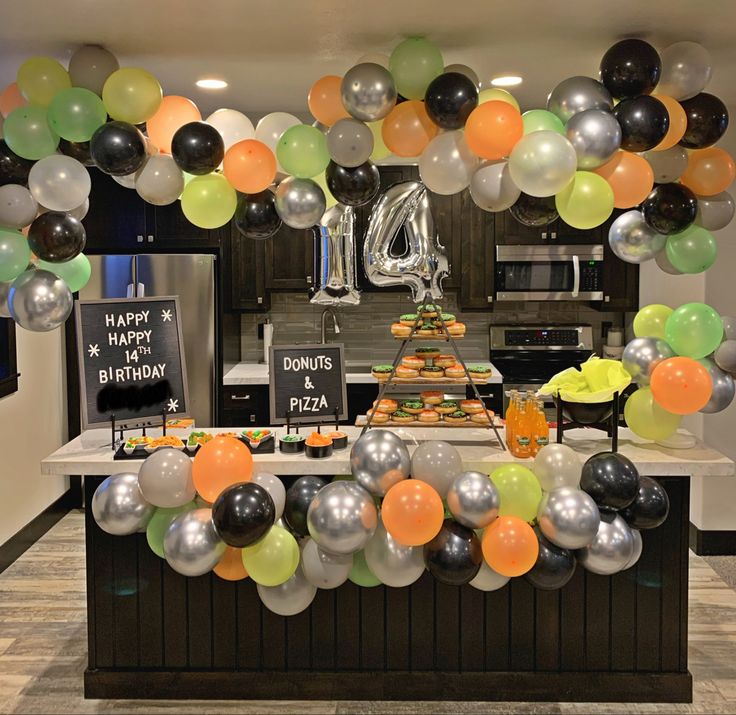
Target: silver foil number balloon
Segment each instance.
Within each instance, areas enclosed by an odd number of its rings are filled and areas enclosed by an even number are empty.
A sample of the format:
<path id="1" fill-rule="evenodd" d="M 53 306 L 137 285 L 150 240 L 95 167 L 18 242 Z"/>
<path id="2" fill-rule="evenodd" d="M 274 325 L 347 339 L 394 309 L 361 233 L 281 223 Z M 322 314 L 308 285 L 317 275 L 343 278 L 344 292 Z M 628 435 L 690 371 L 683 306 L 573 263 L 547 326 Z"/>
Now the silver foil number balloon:
<path id="1" fill-rule="evenodd" d="M 608 516 L 601 520 L 596 534 L 592 542 L 587 546 L 578 550 L 575 555 L 579 563 L 587 570 L 600 575 L 612 575 L 626 568 L 634 555 L 635 543 L 632 531 L 621 516 L 616 515 L 612 518 Z"/>
<path id="2" fill-rule="evenodd" d="M 562 487 L 545 494 L 540 504 L 537 517 L 541 531 L 551 542 L 560 547 L 571 549 L 579 549 L 589 545 L 596 535 L 600 521 L 600 515 L 597 505 L 587 493 L 571 487 Z"/>
<path id="3" fill-rule="evenodd" d="M 443 294 L 441 282 L 450 272 L 446 251 L 439 241 L 431 211 L 427 188 L 419 182 L 410 181 L 393 185 L 379 198 L 371 212 L 364 245 L 364 266 L 367 278 L 376 286 L 383 287 L 398 285 L 409 285 L 414 300 L 418 302 L 428 297 L 432 300 L 439 300 Z M 398 233 L 403 227 L 406 233 L 408 249 L 404 255 L 396 257 L 392 251 L 392 245 Z"/>
<path id="4" fill-rule="evenodd" d="M 293 616 L 307 609 L 312 602 L 318 589 L 306 579 L 303 570 L 300 565 L 291 577 L 282 584 L 275 586 L 265 586 L 258 583 L 257 590 L 260 598 L 264 606 L 274 613 L 281 616 Z"/>
<path id="5" fill-rule="evenodd" d="M 463 525 L 473 529 L 484 528 L 497 518 L 500 506 L 500 496 L 497 489 L 487 474 L 475 471 L 465 471 L 454 478 L 447 493 L 446 499 L 449 510 L 457 521 Z"/>
<path id="6" fill-rule="evenodd" d="M 599 167 L 607 161 L 620 147 L 622 135 L 620 126 L 614 115 L 607 111 L 598 109 L 588 109 L 574 115 L 566 124 L 566 134 L 567 138 L 573 146 L 577 155 L 577 165 L 579 169 L 587 170 Z"/>
<path id="7" fill-rule="evenodd" d="M 387 116 L 396 104 L 397 96 L 397 90 L 392 75 L 386 68 L 379 64 L 371 62 L 364 62 L 353 67 L 344 75 L 341 85 L 341 96 L 343 104 L 350 115 L 356 119 L 367 122 L 377 121 Z"/>
<path id="8" fill-rule="evenodd" d="M 711 378 L 713 387 L 711 396 L 708 403 L 699 411 L 703 413 L 714 413 L 719 412 L 727 408 L 733 400 L 736 393 L 736 384 L 732 376 L 718 367 L 712 359 L 704 358 L 697 361 L 708 370 Z"/>
<path id="9" fill-rule="evenodd" d="M 590 109 L 597 109 L 610 112 L 613 108 L 613 100 L 610 94 L 603 84 L 591 78 L 583 76 L 576 76 L 567 79 L 558 84 L 550 94 L 547 101 L 547 109 L 561 119 L 563 123 L 567 123 L 571 117 L 580 112 Z"/>
<path id="10" fill-rule="evenodd" d="M 139 488 L 137 475 L 129 473 L 123 473 L 107 477 L 98 487 L 93 495 L 91 507 L 94 520 L 102 530 L 113 535 L 126 535 L 133 534 L 145 528 L 154 513 L 154 507 L 145 500 Z"/>
<path id="11" fill-rule="evenodd" d="M 338 555 L 329 553 L 320 548 L 313 539 L 307 539 L 301 551 L 301 567 L 306 580 L 315 587 L 323 589 L 335 589 L 347 580 L 353 563 L 352 555 Z"/>
<path id="12" fill-rule="evenodd" d="M 547 492 L 563 487 L 569 487 L 578 488 L 580 480 L 582 465 L 575 451 L 567 445 L 554 443 L 550 443 L 542 448 L 535 457 L 532 469 L 543 490 Z"/>
<path id="13" fill-rule="evenodd" d="M 211 508 L 200 508 L 182 514 L 174 519 L 169 526 L 164 536 L 163 547 L 166 560 L 173 570 L 185 576 L 200 576 L 212 570 L 224 554 L 226 546 L 219 538 L 212 522 Z"/>
<path id="14" fill-rule="evenodd" d="M 402 587 L 410 585 L 420 578 L 425 570 L 423 547 L 404 546 L 395 541 L 391 535 L 387 532 L 381 520 L 378 525 L 376 531 L 364 548 L 365 559 L 369 569 L 384 584 L 391 587 Z"/>
<path id="15" fill-rule="evenodd" d="M 10 289 L 8 300 L 9 312 L 16 323 L 25 329 L 36 332 L 47 332 L 60 326 L 70 316 L 73 306 L 72 292 L 64 281 L 49 271 L 34 269 L 26 271 L 16 278 Z"/>
<path id="16" fill-rule="evenodd" d="M 656 366 L 662 361 L 675 356 L 674 350 L 663 339 L 647 337 L 640 337 L 633 340 L 626 345 L 622 357 L 623 368 L 630 374 L 635 382 L 641 386 L 649 385 L 652 373 Z"/>
<path id="17" fill-rule="evenodd" d="M 665 247 L 667 236 L 656 232 L 645 221 L 640 211 L 632 210 L 622 214 L 614 221 L 609 230 L 608 238 L 611 249 L 616 256 L 628 263 L 639 264 L 652 259 Z"/>
<path id="18" fill-rule="evenodd" d="M 326 208 L 326 199 L 323 191 L 315 182 L 310 179 L 290 177 L 280 182 L 276 191 L 275 205 L 277 213 L 284 223 L 293 228 L 300 229 L 310 228 L 318 223 Z"/>
<path id="19" fill-rule="evenodd" d="M 407 448 L 399 436 L 387 430 L 372 429 L 360 437 L 353 445 L 350 455 L 352 475 L 361 486 L 374 496 L 384 496 L 393 485 L 409 476 L 411 465 L 411 459 Z"/>
<path id="20" fill-rule="evenodd" d="M 317 289 L 310 302 L 314 304 L 327 305 L 359 305 L 361 296 L 357 289 L 355 229 L 355 215 L 353 207 L 337 204 L 323 213 L 318 225 L 314 227 L 315 239 L 315 254 L 317 258 Z"/>
<path id="21" fill-rule="evenodd" d="M 145 499 L 156 507 L 167 508 L 179 507 L 193 500 L 196 493 L 192 478 L 192 463 L 190 457 L 177 449 L 165 448 L 157 450 L 148 456 L 141 466 L 138 477 L 139 487 Z"/>

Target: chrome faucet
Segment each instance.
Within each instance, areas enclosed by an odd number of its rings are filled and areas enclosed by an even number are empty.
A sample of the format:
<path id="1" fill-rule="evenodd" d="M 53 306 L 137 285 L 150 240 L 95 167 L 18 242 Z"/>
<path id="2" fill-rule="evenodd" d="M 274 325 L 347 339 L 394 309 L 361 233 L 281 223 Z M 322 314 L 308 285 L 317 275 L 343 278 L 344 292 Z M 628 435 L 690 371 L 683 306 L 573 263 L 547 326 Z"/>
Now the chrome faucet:
<path id="1" fill-rule="evenodd" d="M 328 314 L 332 317 L 334 332 L 337 336 L 341 331 L 337 316 L 333 308 L 329 307 L 322 312 L 321 319 L 321 343 L 325 345 L 327 341 L 326 337 L 327 319 Z"/>

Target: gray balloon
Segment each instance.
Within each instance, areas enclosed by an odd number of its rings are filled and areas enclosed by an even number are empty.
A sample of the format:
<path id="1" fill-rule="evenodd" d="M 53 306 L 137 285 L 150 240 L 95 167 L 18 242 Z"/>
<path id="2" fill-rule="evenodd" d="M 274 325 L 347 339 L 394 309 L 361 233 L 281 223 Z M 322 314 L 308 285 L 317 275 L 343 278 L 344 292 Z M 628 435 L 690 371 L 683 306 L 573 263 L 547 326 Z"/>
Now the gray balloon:
<path id="1" fill-rule="evenodd" d="M 639 264 L 652 259 L 665 248 L 667 236 L 656 232 L 645 221 L 640 211 L 636 210 L 631 210 L 619 216 L 612 224 L 609 230 L 608 239 L 612 252 L 622 260 L 628 263 Z"/>
<path id="2" fill-rule="evenodd" d="M 622 570 L 625 570 L 631 568 L 636 565 L 643 551 L 643 543 L 640 531 L 635 529 L 631 529 L 632 536 L 634 541 L 634 548 L 632 556 Z"/>
<path id="3" fill-rule="evenodd" d="M 589 77 L 581 76 L 576 76 L 564 80 L 558 84 L 550 94 L 547 101 L 547 109 L 554 114 L 565 123 L 576 114 L 585 110 L 594 109 L 604 110 L 610 112 L 613 108 L 613 100 L 610 94 L 603 84 Z"/>
<path id="4" fill-rule="evenodd" d="M 433 487 L 444 500 L 447 495 L 448 491 L 455 478 L 463 472 L 462 459 L 457 449 L 446 441 L 432 440 L 420 444 L 413 453 L 411 461 L 411 473 L 413 478 L 423 481 Z"/>
<path id="5" fill-rule="evenodd" d="M 136 179 L 137 173 L 135 172 L 130 174 L 119 176 L 112 176 L 113 180 L 117 183 L 123 187 L 127 189 L 136 189 Z"/>
<path id="6" fill-rule="evenodd" d="M 293 616 L 305 610 L 312 602 L 318 589 L 307 580 L 300 565 L 288 580 L 278 586 L 269 586 L 257 585 L 257 590 L 262 603 L 271 611 L 281 616 Z"/>
<path id="7" fill-rule="evenodd" d="M 678 100 L 683 100 L 693 97 L 704 89 L 710 80 L 712 69 L 710 56 L 707 50 L 696 42 L 684 41 L 671 45 L 660 53 L 662 68 L 660 79 L 657 88 L 659 93 L 670 96 Z"/>
<path id="8" fill-rule="evenodd" d="M 192 460 L 181 451 L 173 448 L 163 448 L 155 451 L 147 457 L 141 466 L 138 477 L 139 486 L 146 500 L 157 507 L 168 508 L 181 506 L 194 499 L 196 492 L 192 478 Z"/>
<path id="9" fill-rule="evenodd" d="M 371 62 L 355 65 L 344 75 L 341 85 L 341 96 L 344 107 L 354 118 L 363 121 L 376 121 L 386 117 L 396 104 L 397 96 L 397 89 L 391 74 L 384 66 Z"/>
<path id="10" fill-rule="evenodd" d="M 517 201 L 521 192 L 511 178 L 508 162 L 504 160 L 485 162 L 476 169 L 471 179 L 469 188 L 472 199 L 478 207 L 486 211 L 496 212 L 508 209 Z"/>
<path id="11" fill-rule="evenodd" d="M 708 230 L 713 231 L 719 230 L 725 227 L 730 223 L 734 216 L 735 208 L 733 197 L 728 192 L 724 191 L 714 196 L 697 196 L 698 207 L 696 216 L 695 223 Z"/>
<path id="12" fill-rule="evenodd" d="M 7 184 L 0 187 L 0 226 L 20 229 L 32 223 L 38 212 L 38 203 L 26 187 L 16 184 Z"/>
<path id="13" fill-rule="evenodd" d="M 450 72 L 462 74 L 470 79 L 478 90 L 480 90 L 480 81 L 476 72 L 468 66 L 463 64 L 449 64 L 444 69 L 444 73 L 450 73 Z"/>
<path id="14" fill-rule="evenodd" d="M 286 496 L 286 491 L 283 482 L 276 475 L 265 472 L 260 472 L 253 475 L 252 480 L 267 491 L 273 500 L 275 508 L 275 519 L 276 523 L 282 517 L 285 506 Z"/>
<path id="15" fill-rule="evenodd" d="M 541 531 L 552 543 L 563 548 L 574 549 L 582 548 L 590 544 L 598 531 L 600 520 L 600 515 L 597 505 L 587 493 L 571 487 L 563 487 L 544 494 L 538 510 L 538 520 Z"/>
<path id="16" fill-rule="evenodd" d="M 9 309 L 8 302 L 10 289 L 12 285 L 12 282 L 0 282 L 0 317 L 5 318 L 12 318 Z"/>
<path id="17" fill-rule="evenodd" d="M 672 265 L 667 256 L 665 249 L 655 255 L 655 261 L 658 267 L 663 271 L 671 275 L 682 275 L 682 272 L 680 271 Z"/>
<path id="18" fill-rule="evenodd" d="M 353 562 L 352 555 L 338 555 L 329 553 L 320 548 L 313 539 L 306 539 L 301 552 L 301 565 L 305 577 L 309 583 L 318 588 L 325 589 L 333 589 L 343 584 L 348 578 Z"/>
<path id="19" fill-rule="evenodd" d="M 454 518 L 463 525 L 473 529 L 484 528 L 497 518 L 500 506 L 500 494 L 488 475 L 477 471 L 465 471 L 455 477 L 451 483 L 446 496 L 447 505 Z"/>
<path id="20" fill-rule="evenodd" d="M 620 147 L 622 134 L 620 125 L 614 116 L 608 111 L 597 109 L 587 109 L 572 116 L 566 126 L 566 136 L 574 148 L 577 155 L 577 165 L 579 169 L 587 170 L 599 167 L 607 161 Z"/>
<path id="21" fill-rule="evenodd" d="M 312 227 L 318 223 L 326 208 L 326 201 L 324 192 L 313 180 L 294 177 L 289 177 L 281 182 L 276 191 L 275 205 L 277 213 L 284 223 L 293 228 L 302 229 Z"/>
<path id="22" fill-rule="evenodd" d="M 332 160 L 341 166 L 348 167 L 357 167 L 369 159 L 374 147 L 374 137 L 372 131 L 364 122 L 348 118 L 339 120 L 332 125 L 327 132 L 326 139 L 328 151 Z"/>
<path id="23" fill-rule="evenodd" d="M 110 75 L 119 69 L 119 63 L 114 55 L 102 47 L 95 45 L 85 45 L 76 50 L 70 60 L 68 70 L 73 86 L 85 88 L 101 96 L 104 83 Z"/>
<path id="24" fill-rule="evenodd" d="M 469 585 L 481 591 L 488 592 L 498 590 L 507 584 L 510 578 L 502 575 L 496 572 L 484 561 L 483 561 L 477 575 L 469 582 Z"/>
<path id="25" fill-rule="evenodd" d="M 535 457 L 532 469 L 543 490 L 548 492 L 563 487 L 569 487 L 578 488 L 581 477 L 582 465 L 576 452 L 566 444 L 551 443 L 541 448 Z"/>
<path id="26" fill-rule="evenodd" d="M 218 536 L 212 522 L 212 513 L 210 508 L 200 508 L 179 515 L 170 524 L 164 536 L 163 544 L 164 554 L 167 562 L 176 572 L 186 576 L 199 576 L 209 572 L 216 566 L 225 551 L 226 545 Z"/>
<path id="27" fill-rule="evenodd" d="M 16 278 L 11 287 L 8 300 L 9 310 L 14 321 L 25 329 L 36 332 L 45 332 L 55 329 L 65 322 L 71 313 L 73 305 L 72 293 L 64 281 L 51 272 L 38 269 L 33 269 L 24 272 Z"/>
<path id="28" fill-rule="evenodd" d="M 736 317 L 726 316 L 721 316 L 724 328 L 724 340 L 736 340 Z"/>
<path id="29" fill-rule="evenodd" d="M 712 393 L 708 403 L 699 412 L 708 414 L 720 412 L 727 408 L 732 402 L 736 393 L 736 384 L 732 375 L 719 368 L 714 361 L 708 358 L 696 360 L 707 369 L 712 381 Z"/>
<path id="30" fill-rule="evenodd" d="M 723 342 L 716 351 L 714 356 L 715 362 L 720 369 L 728 373 L 736 374 L 736 340 L 730 339 Z"/>
<path id="31" fill-rule="evenodd" d="M 621 516 L 617 514 L 612 517 L 608 515 L 601 519 L 596 535 L 589 545 L 576 551 L 575 555 L 578 562 L 587 570 L 600 575 L 612 575 L 624 569 L 633 557 L 635 544 L 632 531 Z"/>
<path id="32" fill-rule="evenodd" d="M 425 570 L 423 547 L 406 546 L 398 543 L 386 530 L 381 520 L 374 534 L 366 544 L 364 549 L 365 559 L 370 570 L 381 582 L 390 587 L 402 587 L 410 585 L 419 579 Z"/>
<path id="33" fill-rule="evenodd" d="M 350 452 L 351 469 L 352 475 L 360 485 L 374 496 L 384 496 L 393 485 L 409 476 L 411 467 L 411 459 L 407 448 L 399 436 L 387 430 L 371 429 L 359 438 L 354 444 Z"/>
<path id="34" fill-rule="evenodd" d="M 652 373 L 656 366 L 662 361 L 677 356 L 674 351 L 667 342 L 659 338 L 645 337 L 640 337 L 634 339 L 626 345 L 622 355 L 622 366 L 632 377 L 637 384 L 643 387 L 649 385 Z"/>
<path id="35" fill-rule="evenodd" d="M 97 488 L 92 499 L 92 513 L 95 521 L 102 530 L 113 535 L 126 535 L 133 534 L 145 528 L 155 511 L 155 507 L 145 500 L 139 488 L 137 476 L 131 473 L 122 473 L 107 477 Z"/>
<path id="36" fill-rule="evenodd" d="M 666 150 L 660 151 L 648 151 L 641 154 L 651 166 L 654 176 L 654 183 L 668 183 L 677 181 L 687 167 L 688 159 L 688 155 L 686 149 L 678 144 Z"/>
<path id="37" fill-rule="evenodd" d="M 134 186 L 138 194 L 148 203 L 159 206 L 171 204 L 179 198 L 184 188 L 185 184 L 183 173 L 176 163 L 171 155 L 162 154 L 149 158 L 143 168 L 138 171 L 134 178 Z"/>
<path id="38" fill-rule="evenodd" d="M 363 488 L 356 483 L 345 481 L 338 481 L 328 484 L 320 490 L 310 504 L 307 514 L 307 525 L 311 537 L 324 550 L 334 554 L 351 554 L 363 548 L 376 529 L 378 520 L 377 511 L 372 496 Z"/>

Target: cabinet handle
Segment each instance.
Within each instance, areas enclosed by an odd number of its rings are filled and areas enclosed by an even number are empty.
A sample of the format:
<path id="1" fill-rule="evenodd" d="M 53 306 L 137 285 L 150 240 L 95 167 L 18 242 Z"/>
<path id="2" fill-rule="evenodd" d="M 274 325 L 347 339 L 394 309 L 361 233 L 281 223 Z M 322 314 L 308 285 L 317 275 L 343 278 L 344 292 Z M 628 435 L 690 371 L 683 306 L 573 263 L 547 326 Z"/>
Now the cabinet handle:
<path id="1" fill-rule="evenodd" d="M 231 395 L 231 399 L 234 401 L 243 401 L 250 400 L 251 398 L 250 394 L 245 394 L 247 395 Z"/>
<path id="2" fill-rule="evenodd" d="M 138 243 L 143 243 L 144 239 L 143 235 L 138 235 L 137 234 L 136 239 Z"/>
<path id="3" fill-rule="evenodd" d="M 547 232 L 542 232 L 541 235 L 542 240 L 546 240 L 547 238 Z"/>
<path id="4" fill-rule="evenodd" d="M 493 297 L 491 296 L 487 296 L 487 302 L 489 303 L 493 303 Z"/>
<path id="5" fill-rule="evenodd" d="M 604 295 L 604 302 L 608 303 L 609 301 L 610 303 L 610 296 L 606 295 Z"/>
<path id="6" fill-rule="evenodd" d="M 309 285 L 313 284 L 312 283 L 312 277 L 311 275 L 307 275 L 306 278 L 306 283 Z"/>
<path id="7" fill-rule="evenodd" d="M 148 243 L 152 243 L 154 240 L 154 236 L 152 235 L 148 235 L 147 238 Z"/>
<path id="8" fill-rule="evenodd" d="M 556 240 L 557 238 L 557 233 L 555 232 L 551 232 L 550 236 L 551 240 Z"/>
<path id="9" fill-rule="evenodd" d="M 261 296 L 257 297 L 257 302 L 258 304 L 262 304 L 263 302 L 263 297 L 259 297 Z"/>

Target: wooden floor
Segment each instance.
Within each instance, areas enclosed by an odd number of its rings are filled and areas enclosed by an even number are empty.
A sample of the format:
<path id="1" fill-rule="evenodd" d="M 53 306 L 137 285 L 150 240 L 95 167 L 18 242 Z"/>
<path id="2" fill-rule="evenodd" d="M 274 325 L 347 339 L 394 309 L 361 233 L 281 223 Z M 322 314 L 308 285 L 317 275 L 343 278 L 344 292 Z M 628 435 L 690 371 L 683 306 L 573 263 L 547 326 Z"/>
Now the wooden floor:
<path id="1" fill-rule="evenodd" d="M 694 703 L 690 705 L 531 703 L 403 703 L 357 702 L 133 701 L 103 701 L 83 700 L 82 679 L 86 656 L 83 518 L 78 512 L 66 517 L 0 576 L 0 713 L 407 713 L 669 713 L 736 713 L 736 593 L 700 558 L 692 555 L 690 567 L 690 667 L 695 683 Z"/>

